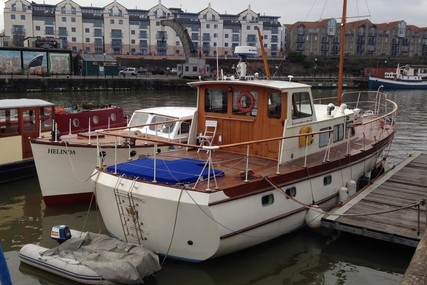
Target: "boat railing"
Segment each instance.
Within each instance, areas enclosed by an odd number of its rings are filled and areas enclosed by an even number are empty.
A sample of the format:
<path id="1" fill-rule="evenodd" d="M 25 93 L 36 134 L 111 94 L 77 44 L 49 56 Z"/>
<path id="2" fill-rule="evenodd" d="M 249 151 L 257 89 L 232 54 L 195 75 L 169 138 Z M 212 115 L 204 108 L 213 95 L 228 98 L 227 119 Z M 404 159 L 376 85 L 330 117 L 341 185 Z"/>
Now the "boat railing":
<path id="1" fill-rule="evenodd" d="M 270 159 L 276 162 L 276 173 L 280 174 L 281 165 L 297 160 L 301 161 L 301 167 L 304 168 L 309 164 L 310 155 L 316 152 L 321 147 L 308 143 L 312 138 L 320 136 L 325 133 L 329 133 L 327 145 L 324 146 L 323 163 L 330 161 L 331 150 L 341 144 L 334 141 L 334 128 L 325 130 L 300 134 L 254 140 L 228 144 L 205 146 L 169 141 L 167 144 L 183 147 L 187 149 L 200 149 L 206 151 L 206 155 L 205 168 L 208 168 L 207 189 L 210 189 L 211 171 L 215 165 L 215 152 L 219 150 L 235 150 L 238 148 L 246 148 L 245 153 L 240 159 L 243 164 L 240 170 L 244 177 L 244 181 L 249 181 L 251 169 L 251 158 L 256 158 L 256 155 L 252 155 L 251 149 L 254 145 L 267 144 L 271 142 L 279 142 L 279 149 L 277 159 Z M 370 114 L 361 115 L 362 120 L 353 122 L 348 125 L 345 134 L 344 140 L 346 140 L 346 150 L 342 157 L 351 155 L 352 150 L 364 151 L 372 144 L 376 143 L 384 135 L 389 134 L 389 126 L 394 126 L 396 121 L 397 104 L 386 98 L 384 102 L 379 110 L 386 110 L 390 107 L 382 106 L 387 105 L 391 106 L 391 111 L 375 115 L 373 110 Z M 283 157 L 284 148 L 281 147 L 289 140 L 298 140 L 303 136 L 305 143 L 304 149 L 298 146 L 294 149 L 286 149 L 286 151 L 294 153 L 300 152 L 302 154 L 286 161 Z M 166 142 L 164 140 L 160 140 L 153 137 L 143 137 L 130 133 L 126 135 L 116 132 L 107 131 L 99 132 L 124 138 L 143 140 L 149 141 L 155 145 Z M 354 126 L 358 126 L 362 131 L 362 138 L 353 136 L 350 131 Z M 153 149 L 153 159 L 156 160 L 156 146 Z M 156 164 L 154 161 L 154 175 L 156 172 Z M 194 187 L 201 181 L 198 179 Z M 312 158 L 318 160 L 318 155 Z M 117 160 L 116 163 L 115 169 L 117 169 Z M 153 180 L 156 181 L 155 175 Z M 217 184 L 216 178 L 214 183 Z M 320 142 L 320 138 L 316 140 Z"/>

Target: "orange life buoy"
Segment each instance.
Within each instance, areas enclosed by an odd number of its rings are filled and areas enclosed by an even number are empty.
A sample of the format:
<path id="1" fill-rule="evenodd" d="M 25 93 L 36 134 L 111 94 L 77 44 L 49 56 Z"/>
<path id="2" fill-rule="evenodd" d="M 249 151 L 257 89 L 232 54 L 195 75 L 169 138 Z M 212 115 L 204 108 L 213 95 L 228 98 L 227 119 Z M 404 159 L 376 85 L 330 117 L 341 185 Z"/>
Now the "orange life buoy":
<path id="1" fill-rule="evenodd" d="M 242 93 L 244 92 L 240 93 L 237 99 L 237 105 L 238 109 L 242 112 L 249 112 L 254 108 L 255 104 L 255 99 L 253 95 L 249 93 Z"/>

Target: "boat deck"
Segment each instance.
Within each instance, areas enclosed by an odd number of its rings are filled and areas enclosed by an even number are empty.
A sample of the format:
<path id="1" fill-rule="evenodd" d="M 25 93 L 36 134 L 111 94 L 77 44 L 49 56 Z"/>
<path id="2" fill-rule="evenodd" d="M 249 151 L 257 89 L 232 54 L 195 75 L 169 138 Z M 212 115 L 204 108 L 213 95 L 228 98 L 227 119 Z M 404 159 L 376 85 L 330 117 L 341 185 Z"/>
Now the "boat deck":
<path id="1" fill-rule="evenodd" d="M 189 185 L 192 190 L 197 191 L 208 191 L 212 192 L 241 186 L 242 182 L 246 180 L 252 182 L 265 180 L 266 176 L 272 182 L 281 185 L 297 181 L 303 177 L 321 175 L 327 173 L 332 168 L 339 167 L 340 164 L 346 164 L 351 163 L 363 158 L 367 152 L 373 152 L 375 148 L 374 145 L 378 142 L 374 139 L 385 135 L 391 138 L 390 133 L 394 131 L 394 127 L 387 126 L 383 129 L 379 128 L 369 128 L 368 132 L 364 132 L 365 136 L 356 134 L 350 141 L 351 146 L 348 151 L 347 144 L 343 143 L 331 148 L 329 155 L 327 155 L 325 146 L 324 150 L 298 159 L 294 159 L 278 165 L 277 160 L 263 158 L 252 155 L 249 156 L 248 163 L 249 172 L 247 178 L 245 173 L 247 156 L 245 154 L 226 151 L 227 149 L 212 150 L 212 168 L 223 171 L 225 175 L 218 179 L 217 188 L 214 179 L 199 181 L 194 184 Z M 197 151 L 197 148 L 180 147 L 174 150 L 161 153 L 155 156 L 157 159 L 170 160 L 182 158 L 193 159 L 207 162 L 208 156 L 208 152 L 204 150 Z M 239 195 L 239 193 L 227 193 L 232 196 Z M 285 176 L 280 174 L 290 174 Z M 328 162 L 329 166 L 324 165 Z"/>
<path id="2" fill-rule="evenodd" d="M 410 246 L 417 246 L 426 228 L 426 207 L 423 203 L 427 196 L 427 154 L 423 154 L 417 153 L 387 173 L 383 177 L 376 181 L 366 190 L 343 206 L 335 210 L 333 215 L 325 216 L 322 222 L 323 227 L 331 228 L 343 231 Z"/>

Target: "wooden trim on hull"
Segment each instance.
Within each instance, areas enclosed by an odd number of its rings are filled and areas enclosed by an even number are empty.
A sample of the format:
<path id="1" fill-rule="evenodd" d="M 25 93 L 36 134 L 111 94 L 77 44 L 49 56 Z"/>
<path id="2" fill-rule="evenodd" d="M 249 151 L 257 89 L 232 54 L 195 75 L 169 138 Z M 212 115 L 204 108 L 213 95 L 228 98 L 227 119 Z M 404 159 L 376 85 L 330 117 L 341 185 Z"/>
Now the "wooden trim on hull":
<path id="1" fill-rule="evenodd" d="M 282 187 L 304 181 L 307 177 L 314 178 L 328 173 L 346 168 L 354 165 L 369 157 L 369 158 L 381 152 L 389 143 L 393 138 L 395 134 L 391 134 L 387 139 L 372 145 L 372 148 L 351 156 L 347 156 L 339 160 L 329 162 L 316 166 L 302 169 L 291 173 L 287 173 L 275 176 L 269 176 L 268 178 L 278 186 Z M 271 186 L 272 185 L 262 178 L 261 179 L 255 180 L 245 184 L 223 189 L 224 194 L 231 199 L 226 199 L 209 203 L 210 206 L 228 202 L 245 197 L 254 195 L 272 190 Z"/>

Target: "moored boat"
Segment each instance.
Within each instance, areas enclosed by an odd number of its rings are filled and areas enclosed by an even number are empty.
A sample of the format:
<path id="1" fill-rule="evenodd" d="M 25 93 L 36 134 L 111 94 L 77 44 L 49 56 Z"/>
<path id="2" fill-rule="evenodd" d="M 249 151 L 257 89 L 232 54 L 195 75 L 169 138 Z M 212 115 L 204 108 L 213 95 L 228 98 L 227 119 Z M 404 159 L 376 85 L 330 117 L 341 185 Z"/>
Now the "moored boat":
<path id="1" fill-rule="evenodd" d="M 19 179 L 29 177 L 36 175 L 36 171 L 29 139 L 41 137 L 50 137 L 54 135 L 58 137 L 62 134 L 67 134 L 74 133 L 78 130 L 82 131 L 95 130 L 100 128 L 104 129 L 114 127 L 126 126 L 127 121 L 122 108 L 115 106 L 110 106 L 97 107 L 90 105 L 79 107 L 73 104 L 65 108 L 55 106 L 53 103 L 44 100 L 36 99 L 6 99 L 0 100 L 0 145 L 3 150 L 0 155 L 0 183 Z"/>
<path id="2" fill-rule="evenodd" d="M 127 122 L 126 116 L 123 109 L 120 107 L 112 105 L 104 105 L 100 106 L 92 103 L 84 103 L 80 106 L 74 103 L 72 104 L 68 104 L 63 107 L 55 107 L 55 121 L 58 131 L 63 134 L 71 134 L 83 132 L 87 132 L 91 130 L 113 128 L 126 126 Z"/>
<path id="3" fill-rule="evenodd" d="M 376 89 L 382 86 L 386 89 L 427 89 L 427 66 L 409 66 L 411 65 L 400 66 L 398 65 L 395 72 L 385 72 L 383 78 L 375 77 L 369 77 L 368 84 L 369 89 Z"/>
<path id="4" fill-rule="evenodd" d="M 113 236 L 128 242 L 142 244 L 161 254 L 185 261 L 198 262 L 246 248 L 291 232 L 313 221 L 313 211 L 321 212 L 337 205 L 357 190 L 361 190 L 369 180 L 374 179 L 382 170 L 382 163 L 385 157 L 384 151 L 390 146 L 394 136 L 397 105 L 388 99 L 381 90 L 338 94 L 337 103 L 316 104 L 313 99 L 310 86 L 298 83 L 263 79 L 246 74 L 245 48 L 238 50 L 242 56 L 237 79 L 230 77 L 215 81 L 199 81 L 188 84 L 197 89 L 198 110 L 196 120 L 197 132 L 193 133 L 190 142 L 198 138 L 198 144 L 187 144 L 184 148 L 133 161 L 98 167 L 91 178 L 95 183 L 97 202 L 107 229 Z M 128 139 L 142 140 L 137 134 L 123 135 L 112 130 L 100 133 Z M 207 136 L 207 126 L 214 126 Z"/>
<path id="5" fill-rule="evenodd" d="M 50 137 L 37 138 L 31 139 L 31 145 L 43 198 L 46 205 L 51 206 L 56 206 L 67 204 L 89 202 L 94 196 L 93 186 L 90 179 L 93 169 L 98 163 L 109 164 L 119 161 L 135 160 L 139 157 L 152 155 L 154 148 L 156 153 L 168 151 L 173 147 L 164 143 L 155 144 L 148 141 L 122 139 L 117 142 L 117 151 L 115 155 L 115 137 L 100 135 L 96 132 L 86 132 L 77 134 L 63 135 L 55 139 Z M 187 142 L 190 132 L 195 132 L 191 123 L 196 111 L 196 107 L 156 107 L 136 110 L 132 116 L 127 127 L 115 129 L 125 135 L 129 133 L 139 133 L 142 137 L 161 138 L 179 143 Z M 138 127 L 143 124 L 149 124 L 142 127 Z M 102 156 L 98 157 L 99 152 Z"/>
<path id="6" fill-rule="evenodd" d="M 49 135 L 52 129 L 54 112 L 54 104 L 40 99 L 4 99 L 0 101 L 0 146 L 2 150 L 0 153 L 0 182 L 6 182 L 32 176 L 35 174 L 35 170 L 30 143 L 28 138 L 35 138 L 44 135 Z"/>

